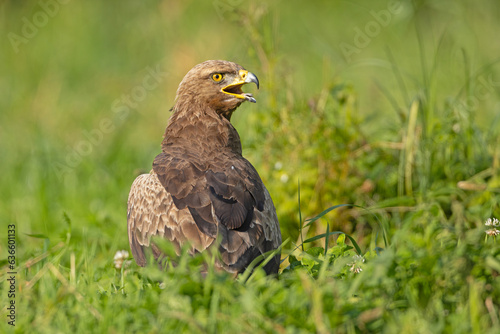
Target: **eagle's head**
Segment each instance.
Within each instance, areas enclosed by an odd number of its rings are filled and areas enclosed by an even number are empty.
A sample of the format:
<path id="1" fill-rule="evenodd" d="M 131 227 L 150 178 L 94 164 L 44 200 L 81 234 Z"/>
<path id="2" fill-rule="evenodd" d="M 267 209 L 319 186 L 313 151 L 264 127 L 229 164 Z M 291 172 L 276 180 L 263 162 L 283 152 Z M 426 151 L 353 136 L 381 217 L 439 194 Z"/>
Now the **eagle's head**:
<path id="1" fill-rule="evenodd" d="M 177 92 L 175 110 L 184 105 L 196 105 L 203 108 L 207 107 L 228 118 L 239 105 L 245 101 L 256 102 L 255 98 L 249 93 L 244 93 L 241 89 L 243 85 L 253 82 L 259 87 L 259 82 L 256 76 L 239 65 L 232 62 L 221 60 L 208 60 L 193 67 L 185 76 L 179 85 Z"/>

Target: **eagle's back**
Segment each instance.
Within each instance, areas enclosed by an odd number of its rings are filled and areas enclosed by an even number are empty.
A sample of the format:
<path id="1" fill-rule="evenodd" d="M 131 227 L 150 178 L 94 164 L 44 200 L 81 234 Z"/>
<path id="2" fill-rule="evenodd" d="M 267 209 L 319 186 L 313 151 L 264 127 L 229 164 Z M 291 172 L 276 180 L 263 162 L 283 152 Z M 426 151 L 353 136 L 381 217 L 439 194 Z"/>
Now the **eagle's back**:
<path id="1" fill-rule="evenodd" d="M 220 235 L 220 244 L 218 248 L 220 259 L 217 264 L 228 271 L 238 273 L 243 271 L 256 257 L 269 251 L 278 248 L 281 244 L 281 235 L 274 205 L 267 189 L 264 186 L 264 202 L 262 211 L 253 208 L 253 219 L 245 231 L 232 230 L 223 225 L 219 225 L 219 220 L 214 216 L 212 205 L 209 206 L 211 219 L 216 222 L 216 235 L 210 235 L 204 232 L 199 228 L 188 207 L 181 209 L 177 208 L 171 196 L 160 182 L 156 173 L 152 170 L 149 174 L 142 174 L 136 178 L 129 193 L 127 217 L 129 242 L 134 257 L 138 265 L 145 266 L 147 262 L 146 249 L 151 248 L 152 253 L 157 261 L 161 261 L 164 255 L 150 239 L 154 236 L 163 237 L 172 243 L 178 253 L 184 243 L 188 240 L 193 253 L 204 251 L 216 245 L 216 236 Z M 279 254 L 269 262 L 264 269 L 269 273 L 277 273 L 279 266 Z"/>

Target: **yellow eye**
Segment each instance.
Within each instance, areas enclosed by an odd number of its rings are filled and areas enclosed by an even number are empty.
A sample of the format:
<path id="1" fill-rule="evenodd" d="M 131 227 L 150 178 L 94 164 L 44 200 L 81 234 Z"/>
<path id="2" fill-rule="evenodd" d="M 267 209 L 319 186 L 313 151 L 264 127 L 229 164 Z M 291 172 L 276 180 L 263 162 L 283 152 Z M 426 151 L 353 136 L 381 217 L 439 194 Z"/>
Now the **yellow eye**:
<path id="1" fill-rule="evenodd" d="M 216 73 L 212 75 L 212 80 L 214 80 L 216 82 L 220 82 L 223 78 L 223 74 L 217 73 Z"/>

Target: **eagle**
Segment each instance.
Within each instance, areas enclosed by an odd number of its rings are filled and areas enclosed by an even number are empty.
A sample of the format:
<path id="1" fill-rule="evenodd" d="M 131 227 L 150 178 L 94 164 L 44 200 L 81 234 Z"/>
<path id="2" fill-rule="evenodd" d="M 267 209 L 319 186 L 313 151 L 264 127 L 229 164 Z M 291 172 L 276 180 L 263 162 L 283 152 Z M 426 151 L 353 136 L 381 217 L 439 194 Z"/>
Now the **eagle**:
<path id="1" fill-rule="evenodd" d="M 188 243 L 191 254 L 216 250 L 216 266 L 236 275 L 243 272 L 254 259 L 280 247 L 282 239 L 275 207 L 269 193 L 256 170 L 249 161 L 242 156 L 242 148 L 238 132 L 230 122 L 233 113 L 244 101 L 257 102 L 252 94 L 243 92 L 241 88 L 248 83 L 255 83 L 259 89 L 258 77 L 238 64 L 221 60 L 208 60 L 193 67 L 185 76 L 179 85 L 174 106 L 161 145 L 162 152 L 155 157 L 150 173 L 138 176 L 133 183 L 128 198 L 127 220 L 129 243 L 134 259 L 139 266 L 145 266 L 147 262 L 146 249 L 159 264 L 166 257 L 151 238 L 156 236 L 164 238 L 173 245 L 178 254 L 184 244 Z M 280 261 L 279 251 L 263 268 L 268 275 L 278 273 Z"/>

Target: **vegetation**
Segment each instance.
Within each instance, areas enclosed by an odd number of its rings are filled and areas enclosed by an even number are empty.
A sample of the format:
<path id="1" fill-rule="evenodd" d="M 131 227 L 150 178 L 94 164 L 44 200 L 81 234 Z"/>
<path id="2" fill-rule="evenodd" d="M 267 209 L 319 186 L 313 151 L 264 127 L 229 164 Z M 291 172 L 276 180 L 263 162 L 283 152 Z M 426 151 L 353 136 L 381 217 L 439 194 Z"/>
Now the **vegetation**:
<path id="1" fill-rule="evenodd" d="M 185 332 L 202 333 L 345 333 L 368 332 L 407 333 L 496 333 L 500 331 L 500 243 L 496 237 L 500 215 L 500 75 L 497 13 L 500 8 L 498 1 L 424 1 L 306 2 L 216 0 L 212 2 L 148 1 L 94 2 L 48 0 L 44 1 L 6 1 L 0 5 L 0 64 L 0 168 L 3 172 L 0 211 L 5 238 L 0 244 L 2 332 L 59 333 Z M 214 269 L 209 255 L 175 257 L 178 265 L 161 272 L 155 267 L 139 268 L 127 254 L 116 252 L 128 249 L 126 226 L 126 201 L 132 180 L 141 172 L 148 171 L 160 145 L 178 82 L 193 65 L 214 57 L 236 61 L 259 76 L 262 89 L 254 94 L 259 103 L 242 105 L 232 118 L 243 142 L 244 154 L 257 168 L 275 201 L 283 234 L 282 269 L 278 277 L 266 277 L 258 267 L 235 278 Z M 15 298 L 9 297 L 10 277 L 7 226 L 16 225 Z M 15 300 L 15 327 L 9 325 L 9 304 Z M 201 266 L 208 268 L 206 276 L 200 274 Z M 173 254 L 167 243 L 164 251 Z"/>

